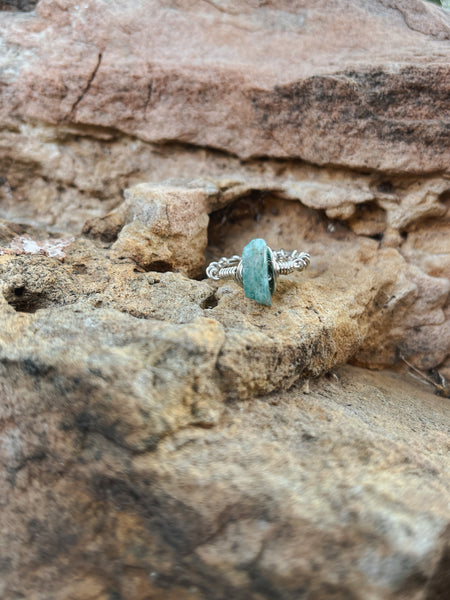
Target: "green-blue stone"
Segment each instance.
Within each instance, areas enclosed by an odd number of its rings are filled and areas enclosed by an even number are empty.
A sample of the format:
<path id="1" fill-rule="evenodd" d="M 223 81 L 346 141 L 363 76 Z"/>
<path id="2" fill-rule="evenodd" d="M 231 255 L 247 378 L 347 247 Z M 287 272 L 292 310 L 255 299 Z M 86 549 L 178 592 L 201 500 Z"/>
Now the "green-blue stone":
<path id="1" fill-rule="evenodd" d="M 274 289 L 274 276 L 270 251 L 266 243 L 263 239 L 253 239 L 244 249 L 242 255 L 242 273 L 244 292 L 245 296 L 263 305 L 271 306 L 271 299 Z"/>

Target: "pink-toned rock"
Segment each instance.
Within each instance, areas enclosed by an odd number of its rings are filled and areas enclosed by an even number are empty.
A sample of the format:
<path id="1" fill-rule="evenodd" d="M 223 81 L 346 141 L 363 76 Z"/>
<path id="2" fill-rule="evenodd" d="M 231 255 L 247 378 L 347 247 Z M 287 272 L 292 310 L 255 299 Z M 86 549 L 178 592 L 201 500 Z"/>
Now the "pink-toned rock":
<path id="1" fill-rule="evenodd" d="M 24 17 L 13 13 L 3 16 L 2 41 L 6 49 L 0 99 L 0 121 L 7 122 L 14 118 L 112 128 L 150 142 L 175 141 L 224 150 L 244 158 L 259 156 L 294 157 L 315 163 L 412 173 L 448 170 L 449 160 L 448 99 L 450 77 L 448 65 L 450 18 L 446 12 L 421 0 L 363 2 L 268 1 L 263 6 L 233 2 L 175 2 L 170 5 L 154 0 L 143 11 L 123 0 L 112 5 L 93 2 L 41 0 L 36 11 Z"/>

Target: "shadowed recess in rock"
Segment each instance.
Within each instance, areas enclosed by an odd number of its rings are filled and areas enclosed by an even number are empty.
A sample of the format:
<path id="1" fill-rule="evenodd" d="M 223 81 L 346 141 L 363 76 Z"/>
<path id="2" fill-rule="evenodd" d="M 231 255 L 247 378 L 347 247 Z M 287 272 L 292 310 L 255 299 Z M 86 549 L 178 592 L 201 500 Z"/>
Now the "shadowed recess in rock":
<path id="1" fill-rule="evenodd" d="M 29 12 L 34 10 L 39 1 L 40 0 L 0 0 L 0 11 L 8 11 Z"/>
<path id="2" fill-rule="evenodd" d="M 9 305 L 13 307 L 17 312 L 33 313 L 37 310 L 45 307 L 51 304 L 46 300 L 45 295 L 28 290 L 23 286 L 14 288 L 5 294 L 5 298 Z"/>
<path id="3" fill-rule="evenodd" d="M 230 256 L 241 253 L 244 246 L 251 240 L 257 237 L 263 237 L 269 246 L 275 250 L 283 248 L 287 250 L 292 250 L 296 248 L 302 251 L 308 251 L 307 245 L 309 241 L 322 239 L 324 242 L 330 235 L 327 229 L 331 222 L 322 212 L 310 209 L 298 202 L 286 200 L 273 193 L 254 190 L 251 194 L 237 199 L 223 208 L 211 213 L 208 228 L 208 246 L 206 250 L 207 261 L 211 261 L 221 256 Z M 339 231 L 343 240 L 349 234 L 348 230 L 343 224 L 334 223 L 334 239 L 339 239 Z"/>

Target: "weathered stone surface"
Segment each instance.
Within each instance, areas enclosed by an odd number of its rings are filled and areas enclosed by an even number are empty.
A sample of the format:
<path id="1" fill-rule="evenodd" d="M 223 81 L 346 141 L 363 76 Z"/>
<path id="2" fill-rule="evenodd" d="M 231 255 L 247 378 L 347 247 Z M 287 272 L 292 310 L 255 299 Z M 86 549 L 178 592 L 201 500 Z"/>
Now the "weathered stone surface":
<path id="1" fill-rule="evenodd" d="M 88 222 L 85 231 L 91 236 L 110 241 L 119 236 L 113 247 L 113 256 L 131 258 L 144 269 L 179 270 L 189 275 L 200 273 L 204 266 L 204 252 L 207 242 L 208 212 L 213 216 L 209 230 L 208 260 L 237 253 L 253 238 L 264 236 L 272 248 L 285 247 L 311 251 L 316 262 L 323 255 L 324 269 L 338 272 L 337 263 L 343 266 L 339 282 L 329 282 L 327 287 L 345 285 L 353 276 L 346 264 L 359 260 L 361 269 L 379 256 L 379 244 L 364 237 L 371 236 L 381 239 L 381 246 L 397 248 L 394 261 L 382 267 L 386 272 L 373 287 L 378 289 L 377 310 L 368 309 L 368 328 L 361 336 L 365 343 L 359 344 L 358 361 L 371 365 L 394 364 L 400 352 L 424 368 L 441 365 L 450 353 L 446 331 L 449 321 L 446 315 L 450 285 L 450 250 L 436 236 L 450 237 L 448 193 L 450 181 L 432 179 L 412 184 L 398 182 L 399 190 L 395 195 L 387 184 L 375 187 L 367 181 L 357 181 L 354 186 L 336 181 L 333 185 L 320 181 L 296 181 L 292 178 L 236 176 L 229 177 L 189 180 L 172 180 L 161 184 L 136 186 L 127 193 L 127 200 L 109 215 Z M 345 221 L 343 227 L 308 214 L 304 205 Z M 423 219 L 426 239 L 432 239 L 421 252 L 412 249 L 421 239 Z M 367 254 L 363 259 L 357 257 L 363 239 Z M 312 304 L 320 303 L 323 299 L 316 297 Z M 301 205 L 287 201 L 282 198 L 299 201 Z M 362 235 L 358 239 L 348 228 Z"/>
<path id="2" fill-rule="evenodd" d="M 162 271 L 173 270 L 180 271 L 192 276 L 199 276 L 203 271 L 205 259 L 204 254 L 207 244 L 208 215 L 206 202 L 209 192 L 193 181 L 191 186 L 159 185 L 140 184 L 125 192 L 126 201 L 115 211 L 100 220 L 88 221 L 84 228 L 86 234 L 102 239 L 113 240 L 118 234 L 118 238 L 112 247 L 112 258 L 130 258 L 146 270 Z M 211 186 L 213 193 L 217 191 L 215 186 Z"/>
<path id="3" fill-rule="evenodd" d="M 57 410 L 61 403 L 72 406 L 72 411 L 68 412 L 66 425 L 68 429 L 79 426 L 88 430 L 92 429 L 124 446 L 137 450 L 152 449 L 161 437 L 182 426 L 195 423 L 207 426 L 213 423 L 222 408 L 220 394 L 214 381 L 217 357 L 225 335 L 217 322 L 206 319 L 197 320 L 187 325 L 172 325 L 150 321 L 143 321 L 106 309 L 84 309 L 75 304 L 70 311 L 59 309 L 38 311 L 33 317 L 19 319 L 14 315 L 4 315 L 2 341 L 8 348 L 2 353 L 1 389 L 3 401 L 12 407 L 28 401 L 31 405 L 36 395 L 46 401 L 49 412 Z M 22 343 L 13 342 L 19 333 Z"/>
<path id="4" fill-rule="evenodd" d="M 245 396 L 291 385 L 299 376 L 324 372 L 352 357 L 361 364 L 382 366 L 395 363 L 400 353 L 422 368 L 438 367 L 449 355 L 446 314 L 450 285 L 444 271 L 430 275 L 406 261 L 398 250 L 382 247 L 378 241 L 353 234 L 347 229 L 334 226 L 299 203 L 266 194 L 265 201 L 250 202 L 245 198 L 213 214 L 209 229 L 208 259 L 229 256 L 242 249 L 249 240 L 260 235 L 275 249 L 283 247 L 310 251 L 314 259 L 308 272 L 280 277 L 272 311 L 267 311 L 244 297 L 241 289 L 233 283 L 196 282 L 171 273 L 139 272 L 152 264 L 136 265 L 139 247 L 129 257 L 117 251 L 127 220 L 147 226 L 148 237 L 160 233 L 161 212 L 165 190 L 168 198 L 181 199 L 183 207 L 205 207 L 196 222 L 192 215 L 194 209 L 178 214 L 173 223 L 162 209 L 163 224 L 171 223 L 178 233 L 162 234 L 165 243 L 143 246 L 160 270 L 185 268 L 189 259 L 191 272 L 202 270 L 204 254 L 195 250 L 196 240 L 192 238 L 193 252 L 189 255 L 189 231 L 200 231 L 199 239 L 207 239 L 208 205 L 225 204 L 236 193 L 246 191 L 243 184 L 228 187 L 213 181 L 207 183 L 133 187 L 124 204 L 113 213 L 92 225 L 90 232 L 105 238 L 122 222 L 123 226 L 114 245 L 80 240 L 67 248 L 65 263 L 57 265 L 42 257 L 3 255 L 2 262 L 3 296 L 19 311 L 32 312 L 39 308 L 70 304 L 82 300 L 92 307 L 110 307 L 139 318 L 153 318 L 185 323 L 205 314 L 223 324 L 228 332 L 218 369 L 226 373 L 223 387 Z M 172 264 L 165 263 L 167 246 L 171 244 L 175 253 L 180 239 L 181 254 L 171 253 Z M 177 202 L 169 203 L 176 215 Z"/>
<path id="5" fill-rule="evenodd" d="M 104 5 L 93 2 L 41 0 L 35 13 L 3 13 L 0 31 L 0 207 L 3 218 L 78 233 L 87 219 L 103 215 L 119 204 L 122 190 L 142 181 L 160 181 L 170 177 L 223 176 L 260 179 L 282 174 L 296 186 L 302 186 L 304 203 L 324 204 L 329 218 L 347 219 L 354 215 L 355 195 L 362 203 L 375 195 L 380 206 L 383 200 L 389 214 L 388 229 L 373 221 L 372 226 L 356 225 L 359 231 L 385 235 L 386 243 L 399 246 L 398 228 L 409 222 L 409 206 L 421 203 L 424 216 L 440 212 L 433 197 L 424 202 L 419 188 L 430 185 L 424 173 L 440 174 L 449 164 L 447 108 L 448 81 L 449 13 L 421 0 L 317 2 L 236 6 L 234 2 L 147 3 L 145 11 L 126 2 Z M 304 159 L 327 168 L 322 169 L 293 161 L 274 161 L 273 157 Z M 144 235 L 132 227 L 122 235 L 135 242 Z M 235 155 L 266 157 L 241 162 Z M 433 176 L 435 194 L 443 181 Z M 360 172 L 342 171 L 340 167 L 357 167 Z M 244 66 L 240 49 L 247 48 Z M 414 193 L 414 185 L 420 197 L 403 198 Z M 287 154 L 278 143 L 289 145 Z M 125 251 L 132 251 L 124 238 Z M 228 153 L 207 150 L 212 147 Z"/>
<path id="6" fill-rule="evenodd" d="M 318 164 L 330 164 L 402 172 L 434 172 L 448 169 L 449 126 L 447 110 L 449 82 L 450 16 L 437 7 L 418 0 L 316 2 L 310 1 L 250 3 L 244 6 L 238 2 L 162 2 L 154 0 L 142 10 L 124 0 L 107 6 L 96 2 L 40 0 L 36 12 L 24 17 L 18 13 L 4 13 L 1 41 L 6 49 L 0 117 L 5 122 L 15 117 L 52 123 L 72 123 L 114 129 L 150 142 L 175 141 L 226 150 L 241 157 L 262 156 L 294 157 Z"/>
<path id="7" fill-rule="evenodd" d="M 25 306 L 30 296 L 36 299 L 50 298 L 49 304 L 67 304 L 75 293 L 77 298 L 88 298 L 92 306 L 107 305 L 141 318 L 155 318 L 186 322 L 208 310 L 208 315 L 228 323 L 233 330 L 242 325 L 244 341 L 248 330 L 274 330 L 274 338 L 266 348 L 276 349 L 276 356 L 283 355 L 283 348 L 297 347 L 298 331 L 306 332 L 307 343 L 326 348 L 315 360 L 308 351 L 306 363 L 293 370 L 294 378 L 310 367 L 308 360 L 317 361 L 311 371 L 316 374 L 353 357 L 361 364 L 382 366 L 395 363 L 400 353 L 422 368 L 436 367 L 445 362 L 450 352 L 446 331 L 450 282 L 445 247 L 427 246 L 422 253 L 411 251 L 412 244 L 389 224 L 390 209 L 400 215 L 403 200 L 408 206 L 412 240 L 426 202 L 439 215 L 448 210 L 444 192 L 439 195 L 434 191 L 435 181 L 422 185 L 422 202 L 407 202 L 417 193 L 416 186 L 397 203 L 384 204 L 385 226 L 398 233 L 400 247 L 395 249 L 364 236 L 358 236 L 348 228 L 305 208 L 304 203 L 323 211 L 325 206 L 342 212 L 352 205 L 351 227 L 357 230 L 358 217 L 363 224 L 365 212 L 358 209 L 367 205 L 368 192 L 361 190 L 346 198 L 341 189 L 319 183 L 309 186 L 286 180 L 236 177 L 139 185 L 126 192 L 126 200 L 115 210 L 103 218 L 89 221 L 84 230 L 92 237 L 101 239 L 103 250 L 97 242 L 80 241 L 72 247 L 65 264 L 60 266 L 59 295 L 53 297 L 46 273 L 58 279 L 53 265 L 44 261 L 32 263 L 27 257 L 4 259 L 4 270 L 7 287 L 6 297 L 11 298 L 15 288 L 27 290 L 17 301 Z M 242 291 L 232 284 L 220 284 L 216 299 L 213 286 L 168 275 L 155 277 L 154 271 L 178 270 L 192 276 L 201 273 L 205 264 L 205 249 L 208 261 L 240 252 L 250 239 L 263 236 L 272 248 L 309 250 L 313 257 L 312 267 L 306 275 L 282 277 L 274 299 L 277 312 L 275 322 L 271 312 L 260 312 L 261 324 L 240 318 L 244 307 L 253 305 L 242 299 Z M 153 287 L 154 293 L 149 294 L 146 277 L 139 270 L 154 270 L 149 279 L 165 283 Z M 73 269 L 90 274 L 69 285 L 64 283 Z M 320 324 L 306 326 L 305 309 L 316 311 Z M 445 229 L 447 216 L 435 222 L 430 217 L 427 227 Z M 271 372 L 272 350 L 261 363 L 263 371 Z M 249 346 L 249 355 L 256 356 L 255 348 L 263 342 L 258 336 Z M 322 187 L 335 193 L 314 195 L 309 190 Z M 273 377 L 264 375 L 257 390 L 267 391 L 264 381 Z M 33 307 L 44 307 L 47 301 L 30 301 Z M 440 270 L 430 269 L 429 264 L 441 264 Z M 377 211 L 378 199 L 369 202 Z M 285 355 L 286 364 L 292 363 L 292 357 Z M 254 364 L 248 371 L 260 372 Z M 243 374 L 243 386 L 250 383 Z M 292 332 L 286 339 L 284 330 Z"/>
<path id="8" fill-rule="evenodd" d="M 176 340 L 184 329 L 163 326 L 158 321 L 196 326 L 208 339 L 213 334 L 215 350 L 208 354 L 192 340 L 190 351 L 200 362 L 195 386 L 209 385 L 211 378 L 217 379 L 220 389 L 226 396 L 243 398 L 290 386 L 300 377 L 320 374 L 347 360 L 362 347 L 373 320 L 380 321 L 380 307 L 373 304 L 380 291 L 395 285 L 395 265 L 403 260 L 394 250 L 381 251 L 373 266 L 362 268 L 377 248 L 376 242 L 366 240 L 359 247 L 359 260 L 349 261 L 343 249 L 332 270 L 311 271 L 308 278 L 299 274 L 285 277 L 279 284 L 272 309 L 260 306 L 244 296 L 241 288 L 234 284 L 217 285 L 190 280 L 180 274 L 143 272 L 130 262 L 111 261 L 108 250 L 92 242 L 77 242 L 66 249 L 67 257 L 64 263 L 42 256 L 0 256 L 0 264 L 5 317 L 4 361 L 20 362 L 27 380 L 26 366 L 34 355 L 45 365 L 44 372 L 59 373 L 63 378 L 75 368 L 74 380 L 81 381 L 89 368 L 92 355 L 109 356 L 111 345 L 118 348 L 128 340 L 133 350 L 123 358 L 123 364 L 130 363 L 130 377 L 123 377 L 120 359 L 117 369 L 113 367 L 115 351 L 111 358 L 110 402 L 115 397 L 120 405 L 123 399 L 118 391 L 125 385 L 128 396 L 133 397 L 135 371 L 133 352 L 138 363 L 139 347 L 143 339 L 142 360 L 144 371 L 161 358 L 153 358 L 152 343 L 164 353 L 163 337 L 174 335 L 174 358 L 178 353 Z M 100 386 L 104 393 L 104 375 L 94 372 L 92 387 Z M 150 412 L 160 409 L 159 397 L 172 394 L 159 390 L 154 396 L 154 405 Z M 108 330 L 119 333 L 117 340 L 101 339 Z M 147 396 L 155 381 L 147 375 L 149 388 L 143 391 Z M 67 354 L 60 352 L 63 345 L 70 345 L 71 351 Z M 59 362 L 55 365 L 50 358 L 57 354 Z M 96 322 L 106 324 L 97 332 Z M 131 315 L 127 320 L 120 313 Z M 174 373 L 175 382 L 180 378 Z"/>
<path id="9" fill-rule="evenodd" d="M 121 444 L 116 430 L 102 425 L 101 418 L 112 420 L 111 405 L 90 390 L 84 401 L 31 393 L 38 379 L 38 366 L 29 364 L 30 394 L 0 407 L 2 424 L 0 447 L 2 503 L 0 514 L 2 572 L 1 597 L 8 600 L 23 596 L 32 600 L 85 598 L 181 599 L 198 600 L 293 598 L 417 599 L 438 600 L 448 588 L 448 457 L 448 413 L 445 400 L 408 377 L 347 367 L 331 378 L 312 383 L 309 395 L 298 388 L 291 392 L 227 406 L 220 421 L 212 429 L 188 428 L 163 439 L 154 452 L 135 452 L 130 446 Z M 126 403 L 124 395 L 121 429 L 133 419 L 142 420 L 143 404 Z M 117 339 L 117 332 L 106 333 L 109 323 L 104 311 L 89 326 L 103 339 Z M 128 351 L 110 346 L 110 355 L 116 353 L 115 363 Z M 81 318 L 80 343 L 89 324 Z M 105 369 L 109 356 L 98 361 L 96 367 Z M 143 324 L 142 341 L 151 324 Z M 134 330 L 129 316 L 122 319 Z M 60 386 L 69 384 L 70 372 Z M 145 385 L 141 375 L 135 384 Z"/>
<path id="10" fill-rule="evenodd" d="M 105 241 L 116 241 L 112 248 L 113 258 L 130 258 L 149 271 L 157 265 L 166 265 L 166 270 L 171 269 L 179 270 L 189 275 L 199 275 L 204 269 L 204 254 L 208 241 L 207 230 L 209 222 L 208 214 L 254 193 L 267 193 L 294 200 L 299 200 L 303 205 L 323 211 L 330 218 L 348 219 L 354 215 L 357 206 L 375 200 L 376 196 L 370 191 L 368 182 L 354 182 L 354 186 L 340 182 L 328 183 L 321 181 L 296 180 L 292 177 L 256 176 L 247 176 L 237 173 L 232 176 L 186 179 L 171 179 L 157 184 L 140 184 L 124 192 L 126 201 L 104 216 L 88 220 L 83 229 L 85 235 Z M 435 195 L 429 205 L 429 211 L 439 215 L 447 209 L 439 203 L 439 196 Z M 441 181 L 442 190 L 448 190 L 450 183 Z M 410 219 L 414 220 L 414 210 L 410 210 Z M 428 187 L 424 184 L 424 194 L 428 192 Z M 396 203 L 394 210 L 401 212 Z"/>
<path id="11" fill-rule="evenodd" d="M 290 178 L 213 178 L 193 181 L 171 180 L 164 184 L 137 186 L 129 191 L 126 201 L 106 217 L 91 220 L 85 230 L 91 236 L 109 240 L 119 235 L 113 247 L 113 256 L 127 256 L 147 270 L 153 264 L 142 256 L 150 256 L 156 266 L 180 270 L 188 274 L 199 273 L 204 266 L 204 251 L 207 241 L 208 211 L 210 215 L 208 260 L 236 254 L 253 238 L 263 236 L 272 248 L 296 248 L 311 251 L 314 265 L 327 272 L 326 292 L 322 291 L 311 301 L 314 306 L 321 304 L 325 293 L 329 296 L 340 287 L 349 294 L 354 273 L 349 265 L 356 262 L 361 273 L 365 270 L 374 295 L 370 301 L 364 294 L 358 298 L 367 326 L 358 338 L 365 341 L 356 344 L 357 360 L 367 366 L 395 364 L 399 353 L 412 358 L 416 365 L 427 369 L 444 363 L 450 352 L 446 330 L 448 326 L 448 295 L 450 287 L 450 252 L 445 241 L 439 242 L 439 236 L 450 237 L 448 193 L 449 181 L 432 179 L 409 185 L 398 183 L 400 190 L 395 196 L 387 186 L 374 190 L 366 181 L 354 186 L 353 193 L 346 193 L 348 184 L 313 182 L 295 182 Z M 304 205 L 347 220 L 342 227 L 307 212 Z M 177 229 L 172 242 L 167 236 L 167 214 L 178 214 Z M 130 221 L 134 229 L 144 224 L 142 244 L 130 237 L 126 223 Z M 162 210 L 162 220 L 155 208 L 155 197 L 162 198 L 173 208 Z M 378 260 L 380 256 L 389 257 L 380 267 L 375 280 L 369 265 Z M 380 252 L 380 244 L 364 236 L 381 237 L 381 247 L 395 247 L 395 252 Z M 413 250 L 418 243 L 423 243 L 423 251 Z M 423 218 L 427 223 L 423 227 L 425 238 L 421 237 Z M 170 243 L 175 251 L 171 254 L 167 251 Z M 359 237 L 351 233 L 348 227 L 357 233 L 363 233 Z M 377 309 L 371 308 L 374 296 Z M 365 248 L 363 256 L 359 255 L 361 247 Z"/>
<path id="12" fill-rule="evenodd" d="M 409 357 L 414 346 L 418 366 L 429 368 L 432 361 L 435 366 L 441 364 L 443 355 L 448 355 L 448 339 L 444 332 L 448 322 L 447 314 L 450 270 L 445 268 L 446 261 L 445 246 L 441 247 L 443 270 L 430 275 L 401 256 L 402 248 L 396 249 L 382 248 L 378 242 L 362 237 L 351 237 L 347 228 L 320 218 L 316 213 L 307 211 L 299 203 L 267 198 L 263 201 L 248 205 L 243 201 L 232 206 L 224 221 L 224 215 L 219 213 L 210 228 L 211 249 L 215 256 L 230 256 L 248 240 L 258 236 L 264 237 L 272 248 L 296 248 L 310 251 L 313 258 L 310 269 L 300 276 L 310 283 L 323 281 L 324 286 L 319 288 L 313 304 L 316 308 L 323 306 L 327 298 L 331 298 L 333 308 L 343 302 L 344 311 L 349 317 L 354 311 L 347 302 L 352 298 L 370 323 L 367 329 L 359 327 L 358 335 L 364 340 L 355 355 L 356 360 L 367 365 L 395 364 L 400 352 Z M 356 292 L 352 291 L 353 283 L 375 294 L 369 302 Z M 374 287 L 377 280 L 381 284 L 376 293 Z M 358 284 L 355 280 L 356 272 L 352 269 L 358 269 Z M 364 285 L 359 278 L 369 277 Z M 436 262 L 442 259 L 437 252 Z M 334 296 L 342 292 L 342 299 Z M 423 343 L 426 331 L 427 342 Z"/>
<path id="13" fill-rule="evenodd" d="M 449 591 L 448 401 L 429 392 L 447 394 L 450 377 L 450 208 L 448 94 L 449 15 L 423 0 L 253 2 L 215 1 L 110 3 L 40 0 L 35 12 L 0 12 L 0 463 L 0 598 L 7 600 L 157 600 L 272 599 L 439 600 Z M 201 281 L 206 262 L 240 252 L 251 238 L 264 237 L 272 248 L 310 250 L 313 264 L 306 272 L 280 278 L 271 308 L 256 305 L 234 283 Z M 348 360 L 363 366 L 401 368 L 429 383 L 428 391 L 410 377 L 345 368 L 326 376 Z M 31 9 L 33 2 L 15 2 L 15 8 Z"/>

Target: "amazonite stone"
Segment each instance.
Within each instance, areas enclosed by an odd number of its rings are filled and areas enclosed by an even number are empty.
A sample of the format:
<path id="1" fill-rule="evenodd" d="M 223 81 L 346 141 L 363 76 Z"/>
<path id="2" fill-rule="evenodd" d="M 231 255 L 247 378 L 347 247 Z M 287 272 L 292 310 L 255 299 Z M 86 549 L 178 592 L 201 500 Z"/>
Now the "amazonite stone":
<path id="1" fill-rule="evenodd" d="M 271 306 L 271 297 L 273 293 L 275 283 L 271 253 L 264 239 L 254 239 L 249 244 L 244 247 L 242 255 L 242 273 L 244 292 L 245 296 L 263 305 Z"/>

